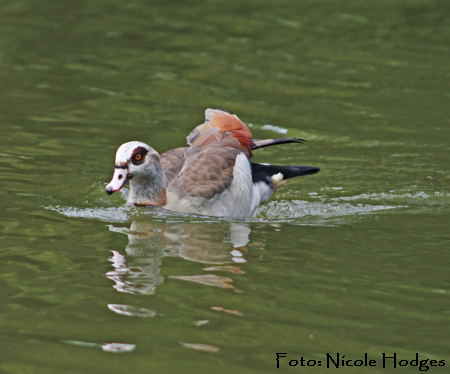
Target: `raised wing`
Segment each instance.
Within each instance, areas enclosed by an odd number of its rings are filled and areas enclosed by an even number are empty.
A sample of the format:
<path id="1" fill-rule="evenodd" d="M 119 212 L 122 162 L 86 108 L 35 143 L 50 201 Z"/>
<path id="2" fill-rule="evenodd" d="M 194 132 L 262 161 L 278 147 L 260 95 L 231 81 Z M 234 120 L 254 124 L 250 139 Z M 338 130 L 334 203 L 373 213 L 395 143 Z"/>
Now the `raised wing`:
<path id="1" fill-rule="evenodd" d="M 198 146 L 203 147 L 213 143 L 217 143 L 224 139 L 224 138 L 231 137 L 239 141 L 240 146 L 247 152 L 250 152 L 253 145 L 253 140 L 252 135 L 246 124 L 240 120 L 237 116 L 218 109 L 207 109 L 205 112 L 205 122 L 194 129 L 187 137 L 187 144 L 191 146 Z"/>

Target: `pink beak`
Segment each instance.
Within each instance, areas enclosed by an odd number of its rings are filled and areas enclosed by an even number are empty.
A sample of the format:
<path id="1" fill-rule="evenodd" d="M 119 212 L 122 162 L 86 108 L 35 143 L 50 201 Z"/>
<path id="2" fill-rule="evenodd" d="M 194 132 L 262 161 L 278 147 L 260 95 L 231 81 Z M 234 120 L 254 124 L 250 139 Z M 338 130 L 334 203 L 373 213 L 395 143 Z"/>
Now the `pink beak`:
<path id="1" fill-rule="evenodd" d="M 110 182 L 106 187 L 105 190 L 107 194 L 111 194 L 118 191 L 125 185 L 129 178 L 128 175 L 128 169 L 125 167 L 116 167 L 111 181 Z"/>

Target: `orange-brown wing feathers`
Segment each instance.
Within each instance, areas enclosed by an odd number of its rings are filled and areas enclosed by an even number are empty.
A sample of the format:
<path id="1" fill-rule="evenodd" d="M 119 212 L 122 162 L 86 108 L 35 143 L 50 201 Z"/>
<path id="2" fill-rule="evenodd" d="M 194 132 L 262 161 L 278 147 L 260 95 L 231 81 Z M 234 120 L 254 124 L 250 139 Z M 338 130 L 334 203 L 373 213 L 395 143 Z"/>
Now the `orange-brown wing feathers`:
<path id="1" fill-rule="evenodd" d="M 212 143 L 219 142 L 224 138 L 231 137 L 238 141 L 243 150 L 249 153 L 253 145 L 253 138 L 251 133 L 246 124 L 240 120 L 237 116 L 218 109 L 207 109 L 205 112 L 205 122 L 195 128 L 187 138 L 188 144 L 202 147 Z"/>
<path id="2" fill-rule="evenodd" d="M 229 188 L 233 179 L 233 172 L 237 156 L 243 152 L 250 158 L 253 144 L 252 134 L 244 122 L 234 115 L 217 109 L 206 109 L 205 114 L 205 122 L 194 129 L 187 137 L 188 147 L 166 152 L 161 158 L 165 172 L 168 189 L 176 193 L 180 196 L 186 196 L 210 199 Z"/>

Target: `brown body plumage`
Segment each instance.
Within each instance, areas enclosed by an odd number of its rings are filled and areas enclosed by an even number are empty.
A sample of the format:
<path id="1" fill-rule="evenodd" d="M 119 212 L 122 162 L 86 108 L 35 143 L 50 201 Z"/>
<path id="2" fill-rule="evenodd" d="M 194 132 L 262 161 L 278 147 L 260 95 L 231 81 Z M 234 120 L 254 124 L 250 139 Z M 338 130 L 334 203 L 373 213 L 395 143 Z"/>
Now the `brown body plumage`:
<path id="1" fill-rule="evenodd" d="M 254 140 L 248 127 L 235 115 L 217 109 L 207 109 L 205 113 L 205 122 L 194 129 L 187 137 L 188 146 L 170 150 L 160 155 L 152 148 L 142 142 L 128 142 L 120 146 L 116 155 L 116 169 L 112 180 L 105 190 L 109 193 L 119 190 L 130 180 L 130 194 L 127 202 L 135 205 L 160 206 L 180 212 L 239 218 L 249 217 L 258 204 L 268 199 L 276 188 L 284 184 L 284 174 L 290 174 L 285 178 L 318 172 L 319 168 L 309 167 L 281 167 L 250 163 L 251 150 L 274 144 L 299 142 L 303 140 L 290 138 L 284 139 Z"/>

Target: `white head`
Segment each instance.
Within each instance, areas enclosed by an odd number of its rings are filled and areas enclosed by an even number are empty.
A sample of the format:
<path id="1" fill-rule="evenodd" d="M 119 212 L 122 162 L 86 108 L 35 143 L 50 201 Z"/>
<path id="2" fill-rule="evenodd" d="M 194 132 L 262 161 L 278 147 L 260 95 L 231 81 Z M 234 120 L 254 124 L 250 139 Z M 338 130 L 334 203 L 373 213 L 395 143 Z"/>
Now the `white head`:
<path id="1" fill-rule="evenodd" d="M 130 180 L 136 177 L 139 179 L 150 179 L 153 177 L 159 177 L 155 173 L 155 169 L 160 170 L 159 154 L 152 148 L 146 144 L 138 141 L 132 141 L 123 144 L 119 147 L 116 153 L 114 174 L 112 179 L 105 189 L 108 194 L 118 191 Z"/>

